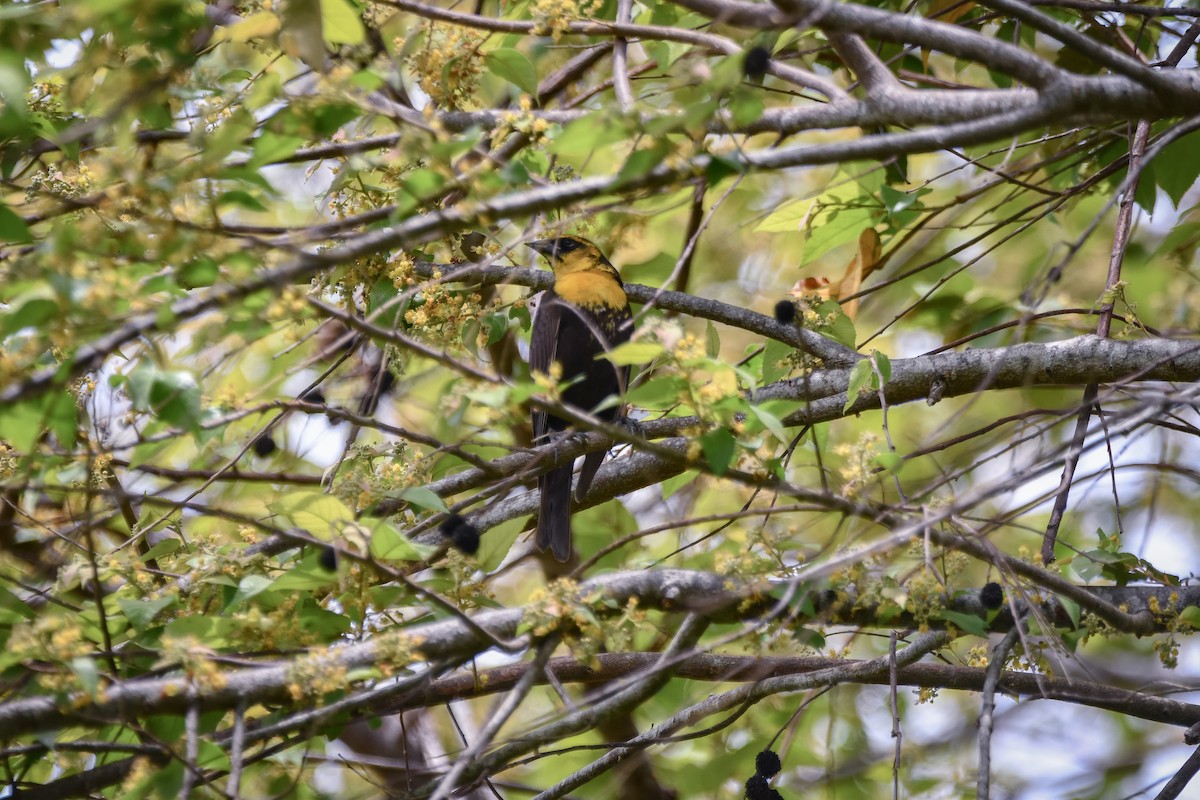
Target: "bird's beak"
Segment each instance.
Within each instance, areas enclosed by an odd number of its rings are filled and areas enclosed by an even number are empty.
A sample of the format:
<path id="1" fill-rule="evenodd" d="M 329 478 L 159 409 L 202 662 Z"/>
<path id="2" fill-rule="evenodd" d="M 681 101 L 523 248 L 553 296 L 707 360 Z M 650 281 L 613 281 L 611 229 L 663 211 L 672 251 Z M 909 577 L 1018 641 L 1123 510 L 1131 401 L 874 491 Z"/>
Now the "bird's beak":
<path id="1" fill-rule="evenodd" d="M 557 244 L 556 240 L 550 239 L 538 240 L 526 243 L 526 246 L 532 249 L 542 255 L 548 257 L 552 257 Z"/>

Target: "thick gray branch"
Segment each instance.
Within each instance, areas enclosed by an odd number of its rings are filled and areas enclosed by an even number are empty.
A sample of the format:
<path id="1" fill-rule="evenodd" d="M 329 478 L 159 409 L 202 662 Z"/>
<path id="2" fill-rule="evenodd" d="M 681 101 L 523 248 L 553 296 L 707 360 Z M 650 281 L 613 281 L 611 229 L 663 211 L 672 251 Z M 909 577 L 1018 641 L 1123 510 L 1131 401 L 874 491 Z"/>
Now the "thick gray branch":
<path id="1" fill-rule="evenodd" d="M 798 24 L 829 30 L 849 32 L 884 41 L 912 44 L 978 62 L 998 71 L 1011 75 L 1034 87 L 1043 87 L 1062 75 L 1062 71 L 1035 55 L 1008 43 L 948 24 L 913 15 L 899 14 L 856 4 L 829 0 L 780 0 L 775 4 L 745 2 L 741 0 L 674 0 L 680 5 L 719 21 L 749 28 L 778 29 Z"/>
<path id="2" fill-rule="evenodd" d="M 1050 344 L 1029 343 L 1002 348 L 943 353 L 892 361 L 892 378 L 883 389 L 887 404 L 899 404 L 930 398 L 936 385 L 940 397 L 958 396 L 982 391 L 1037 386 L 1085 386 L 1092 383 L 1111 383 L 1132 380 L 1191 382 L 1200 380 L 1200 340 L 1172 340 L 1156 339 L 1116 341 L 1088 335 Z M 767 387 L 756 394 L 757 401 L 782 398 L 813 401 L 809 407 L 796 412 L 787 419 L 788 424 L 801 424 L 837 418 L 844 414 L 849 370 L 821 370 L 806 378 L 795 378 Z M 880 407 L 877 392 L 860 395 L 847 413 L 856 413 Z"/>
<path id="3" fill-rule="evenodd" d="M 411 648 L 415 656 L 433 662 L 465 657 L 492 647 L 490 641 L 459 621 L 452 619 L 401 630 L 402 643 L 382 636 L 367 642 L 329 648 L 291 661 L 225 672 L 223 679 L 198 686 L 186 677 L 161 678 L 110 684 L 94 697 L 81 693 L 66 704 L 53 697 L 23 698 L 0 704 L 0 730 L 10 737 L 75 724 L 94 726 L 106 724 L 111 720 L 131 720 L 158 713 L 182 713 L 193 704 L 201 711 L 236 708 L 239 703 L 293 705 L 308 704 L 292 695 L 292 687 L 317 675 L 372 666 L 382 657 L 398 671 L 407 665 L 390 661 L 389 648 Z M 660 570 L 609 574 L 583 583 L 578 594 L 582 601 L 597 591 L 619 608 L 631 597 L 638 596 L 640 605 L 674 611 L 691 611 L 714 620 L 729 620 L 732 606 L 753 593 L 746 585 L 731 590 L 728 578 L 716 574 L 679 570 Z M 474 622 L 497 638 L 508 639 L 516 636 L 525 608 L 484 612 L 474 616 Z M 298 661 L 308 661 L 302 672 L 293 672 Z"/>
<path id="4" fill-rule="evenodd" d="M 1139 380 L 1200 382 L 1200 341 L 1152 339 L 1137 341 L 1103 339 L 1089 335 L 1051 344 L 1030 343 L 1001 348 L 942 353 L 892 361 L 892 380 L 884 387 L 884 396 L 890 405 L 966 395 L 984 391 L 1045 385 L 1081 386 Z M 807 403 L 784 420 L 793 426 L 823 422 L 879 408 L 879 395 L 875 391 L 861 395 L 847 412 L 845 408 L 850 369 L 819 369 L 807 376 L 784 380 L 757 391 L 752 398 L 756 403 L 777 398 Z M 469 491 L 495 480 L 495 474 L 514 475 L 527 470 L 530 479 L 550 468 L 554 458 L 573 458 L 611 446 L 613 440 L 599 433 L 589 434 L 495 460 L 491 470 L 469 469 L 431 483 L 428 488 L 445 497 Z M 582 507 L 589 507 L 676 475 L 688 467 L 686 463 L 647 453 L 636 453 L 629 458 L 610 461 L 601 470 Z M 536 492 L 527 492 L 492 504 L 472 519 L 482 530 L 536 511 Z M 697 417 L 676 417 L 644 422 L 644 434 L 684 456 L 689 441 L 680 434 L 703 423 Z M 378 512 L 387 515 L 400 510 L 401 502 L 382 503 Z"/>
<path id="5" fill-rule="evenodd" d="M 1002 693 L 1032 699 L 1056 700 L 1107 710 L 1155 722 L 1184 727 L 1200 722 L 1200 706 L 1099 683 L 1030 673 L 1002 671 L 997 688 Z M 753 682 L 772 677 L 807 673 L 851 664 L 847 660 L 814 656 L 786 656 L 782 657 L 697 654 L 685 659 L 674 668 L 676 678 L 716 682 Z M 435 681 L 424 691 L 407 699 L 403 706 L 389 707 L 388 712 L 440 705 L 449 701 L 509 690 L 529 669 L 525 663 L 493 669 L 482 674 L 457 674 Z M 659 653 L 603 653 L 591 665 L 569 657 L 551 659 L 547 670 L 561 683 L 601 684 L 635 674 L 656 662 Z M 940 663 L 919 663 L 900 668 L 897 678 L 900 685 L 977 692 L 983 690 L 986 670 Z M 870 674 L 857 679 L 860 684 L 887 685 L 887 674 Z M 549 682 L 545 676 L 540 676 L 539 683 Z"/>
<path id="6" fill-rule="evenodd" d="M 50 697 L 14 699 L 0 705 L 0 729 L 12 737 L 72 725 L 91 727 L 163 713 L 181 713 L 194 703 L 200 711 L 236 708 L 239 703 L 301 705 L 289 688 L 296 682 L 295 660 L 224 672 L 221 680 L 199 685 L 184 677 L 159 678 L 110 684 L 94 697 L 81 694 L 62 702 Z M 756 617 L 771 603 L 764 593 L 770 585 L 754 586 L 733 581 L 723 574 L 663 569 L 608 574 L 583 583 L 579 592 L 581 599 L 599 591 L 618 611 L 630 597 L 638 596 L 640 607 L 692 612 L 718 622 Z M 1151 614 L 1150 608 L 1177 609 L 1200 604 L 1200 586 L 1186 587 L 1076 587 L 1111 605 L 1124 607 L 1130 616 L 1154 616 L 1154 631 L 1172 631 L 1171 619 Z M 490 647 L 490 641 L 455 619 L 403 629 L 404 645 L 429 661 L 460 660 Z M 302 674 L 313 677 L 313 669 L 355 669 L 372 666 L 399 643 L 382 635 L 371 641 L 332 648 L 300 657 L 308 663 Z M 476 623 L 497 638 L 515 637 L 525 610 L 520 608 L 483 612 L 473 616 Z M 819 594 L 812 597 L 824 621 L 876 625 L 869 612 L 849 610 L 852 604 Z M 973 595 L 950 600 L 950 608 L 980 617 L 985 613 Z M 1049 619 L 1070 626 L 1071 615 L 1052 599 L 1041 607 Z M 1011 623 L 1003 613 L 993 623 L 992 630 L 1004 630 Z M 888 624 L 906 625 L 915 621 L 901 616 Z M 400 698 L 397 703 L 403 706 L 413 698 Z M 759 598 L 759 602 L 743 603 L 745 598 Z M 398 671 L 406 665 L 389 662 Z"/>

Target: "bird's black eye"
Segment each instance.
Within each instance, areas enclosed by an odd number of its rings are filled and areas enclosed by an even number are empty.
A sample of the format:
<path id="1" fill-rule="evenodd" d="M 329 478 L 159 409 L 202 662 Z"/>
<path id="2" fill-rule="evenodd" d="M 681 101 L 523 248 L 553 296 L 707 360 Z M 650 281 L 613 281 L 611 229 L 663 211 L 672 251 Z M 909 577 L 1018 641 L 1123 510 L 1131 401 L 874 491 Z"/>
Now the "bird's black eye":
<path id="1" fill-rule="evenodd" d="M 572 238 L 561 238 L 556 243 L 555 249 L 560 254 L 569 253 L 578 249 L 581 247 L 581 243 Z"/>

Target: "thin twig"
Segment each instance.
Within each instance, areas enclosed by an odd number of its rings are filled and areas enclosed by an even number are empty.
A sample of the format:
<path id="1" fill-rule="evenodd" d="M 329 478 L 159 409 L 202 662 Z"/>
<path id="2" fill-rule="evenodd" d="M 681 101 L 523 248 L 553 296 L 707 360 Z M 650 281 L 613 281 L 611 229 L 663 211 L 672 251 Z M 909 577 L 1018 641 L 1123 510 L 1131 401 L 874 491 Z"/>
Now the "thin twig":
<path id="1" fill-rule="evenodd" d="M 1004 637 L 992 650 L 986 671 L 986 675 L 981 696 L 981 709 L 979 717 L 977 783 L 977 800 L 989 800 L 990 788 L 991 740 L 994 723 L 995 696 L 1008 654 L 1022 633 L 1019 625 L 1009 631 Z"/>

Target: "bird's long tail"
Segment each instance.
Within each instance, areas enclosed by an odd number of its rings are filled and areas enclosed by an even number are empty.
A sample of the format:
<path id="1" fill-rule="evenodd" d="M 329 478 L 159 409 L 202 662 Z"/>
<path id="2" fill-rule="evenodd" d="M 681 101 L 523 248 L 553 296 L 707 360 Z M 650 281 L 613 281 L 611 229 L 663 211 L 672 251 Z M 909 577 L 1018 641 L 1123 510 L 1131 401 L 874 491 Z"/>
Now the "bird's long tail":
<path id="1" fill-rule="evenodd" d="M 540 505 L 536 543 L 540 550 L 551 549 L 556 559 L 564 562 L 570 559 L 572 549 L 571 540 L 570 513 L 572 464 L 547 472 L 539 477 Z"/>
<path id="2" fill-rule="evenodd" d="M 606 455 L 605 450 L 587 454 L 584 459 L 574 490 L 574 494 L 576 502 L 582 502 L 586 496 L 593 480 Z"/>

